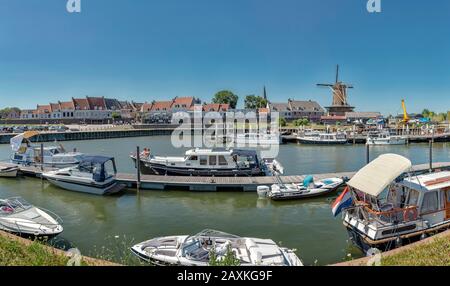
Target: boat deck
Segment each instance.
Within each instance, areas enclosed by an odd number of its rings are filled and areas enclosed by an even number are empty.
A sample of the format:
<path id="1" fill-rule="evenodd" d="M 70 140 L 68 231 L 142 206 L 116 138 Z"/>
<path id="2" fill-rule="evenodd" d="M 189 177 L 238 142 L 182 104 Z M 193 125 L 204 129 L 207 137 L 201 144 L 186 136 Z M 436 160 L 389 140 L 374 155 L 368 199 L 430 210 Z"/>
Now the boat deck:
<path id="1" fill-rule="evenodd" d="M 276 184 L 276 177 L 209 177 L 187 176 L 172 176 L 150 175 L 140 175 L 140 189 L 145 190 L 177 190 L 200 191 L 238 191 L 251 192 L 256 191 L 258 186 Z M 0 167 L 13 166 L 18 166 L 21 174 L 25 176 L 41 177 L 42 171 L 40 166 L 24 166 L 8 163 L 4 163 L 0 162 Z M 116 178 L 120 183 L 125 185 L 129 188 L 137 188 L 137 174 L 119 173 Z M 346 177 L 350 179 L 356 172 L 348 172 L 327 173 L 317 174 L 312 174 L 316 180 L 333 177 Z M 279 176 L 283 183 L 299 183 L 308 175 Z M 433 169 L 450 169 L 450 162 L 437 162 L 433 164 Z M 429 164 L 413 165 L 414 172 L 425 172 L 429 170 Z M 44 172 L 54 170 L 54 168 L 44 168 Z"/>

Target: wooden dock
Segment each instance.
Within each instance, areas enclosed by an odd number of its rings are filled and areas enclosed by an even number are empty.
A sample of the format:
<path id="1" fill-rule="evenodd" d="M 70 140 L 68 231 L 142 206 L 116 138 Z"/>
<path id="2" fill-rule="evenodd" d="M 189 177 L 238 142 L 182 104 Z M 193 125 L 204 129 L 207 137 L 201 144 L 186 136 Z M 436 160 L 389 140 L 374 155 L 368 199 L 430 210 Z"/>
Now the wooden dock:
<path id="1" fill-rule="evenodd" d="M 141 175 L 140 190 L 175 190 L 198 191 L 225 191 L 248 192 L 255 192 L 258 186 L 276 184 L 276 177 L 208 177 L 186 176 L 171 176 L 149 175 Z M 42 171 L 40 166 L 21 166 L 8 163 L 0 163 L 0 167 L 13 166 L 19 166 L 21 175 L 35 177 L 41 177 Z M 119 173 L 117 176 L 118 181 L 124 184 L 129 188 L 137 188 L 137 174 L 129 174 Z M 311 174 L 317 180 L 332 177 L 346 177 L 350 179 L 356 172 L 351 170 L 350 172 L 325 173 L 321 174 Z M 292 176 L 279 176 L 283 183 L 299 183 L 308 175 L 294 175 Z M 443 169 L 450 170 L 450 162 L 437 162 L 432 164 L 432 169 Z M 429 164 L 413 165 L 413 171 L 419 173 L 429 171 Z M 53 170 L 50 168 L 45 168 L 43 172 Z"/>

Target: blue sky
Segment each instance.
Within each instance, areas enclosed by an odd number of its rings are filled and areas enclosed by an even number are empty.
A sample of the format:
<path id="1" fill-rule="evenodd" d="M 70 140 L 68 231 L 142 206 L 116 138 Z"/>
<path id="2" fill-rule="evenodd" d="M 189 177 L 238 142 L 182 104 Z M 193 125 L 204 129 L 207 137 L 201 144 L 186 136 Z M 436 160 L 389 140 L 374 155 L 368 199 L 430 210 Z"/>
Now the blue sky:
<path id="1" fill-rule="evenodd" d="M 180 96 L 196 96 L 208 102 L 216 90 L 230 89 L 241 97 L 241 105 L 245 94 L 261 94 L 265 84 L 271 101 L 285 101 L 289 98 L 316 100 L 323 105 L 331 104 L 330 91 L 316 87 L 317 82 L 333 82 L 335 65 L 340 63 L 342 80 L 354 84 L 349 101 L 360 111 L 380 111 L 386 114 L 396 114 L 401 112 L 401 99 L 405 98 L 409 112 L 417 112 L 426 107 L 439 112 L 450 110 L 450 0 L 434 0 L 382 0 L 382 14 L 369 14 L 366 9 L 366 0 L 112 0 L 82 0 L 82 14 L 70 14 L 65 11 L 66 0 L 0 0 L 0 107 L 9 106 L 32 108 L 37 104 L 88 95 L 113 97 L 138 101 L 149 101 Z"/>

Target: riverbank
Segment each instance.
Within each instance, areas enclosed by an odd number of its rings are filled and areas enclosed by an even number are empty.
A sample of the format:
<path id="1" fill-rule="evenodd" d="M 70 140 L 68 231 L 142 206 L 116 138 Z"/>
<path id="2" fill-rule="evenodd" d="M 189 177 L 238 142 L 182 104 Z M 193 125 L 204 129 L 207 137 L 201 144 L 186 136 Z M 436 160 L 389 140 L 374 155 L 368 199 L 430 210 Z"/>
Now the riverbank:
<path id="1" fill-rule="evenodd" d="M 436 235 L 415 243 L 408 245 L 386 252 L 381 255 L 381 266 L 450 266 L 450 230 Z M 367 266 L 371 264 L 369 261 L 375 261 L 370 257 L 367 257 L 359 259 L 332 265 L 333 266 Z"/>
<path id="2" fill-rule="evenodd" d="M 32 241 L 1 231 L 0 232 L 0 266 L 65 266 L 72 265 L 71 259 L 66 252 L 51 247 L 37 241 Z M 119 266 L 119 264 L 83 256 L 82 255 L 80 263 L 81 266 Z"/>

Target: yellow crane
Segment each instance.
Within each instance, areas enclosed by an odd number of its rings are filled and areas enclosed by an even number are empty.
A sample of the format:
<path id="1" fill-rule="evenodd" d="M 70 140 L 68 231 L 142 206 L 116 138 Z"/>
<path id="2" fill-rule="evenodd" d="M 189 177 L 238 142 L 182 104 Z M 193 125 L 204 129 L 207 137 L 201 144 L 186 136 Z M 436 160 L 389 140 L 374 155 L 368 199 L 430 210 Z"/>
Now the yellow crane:
<path id="1" fill-rule="evenodd" d="M 406 108 L 405 101 L 406 100 L 402 99 L 402 104 L 403 114 L 403 118 L 402 122 L 406 124 L 407 123 L 408 123 L 410 119 L 407 112 Z"/>

